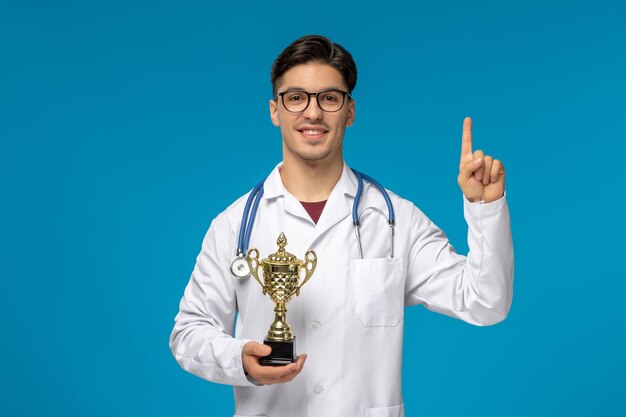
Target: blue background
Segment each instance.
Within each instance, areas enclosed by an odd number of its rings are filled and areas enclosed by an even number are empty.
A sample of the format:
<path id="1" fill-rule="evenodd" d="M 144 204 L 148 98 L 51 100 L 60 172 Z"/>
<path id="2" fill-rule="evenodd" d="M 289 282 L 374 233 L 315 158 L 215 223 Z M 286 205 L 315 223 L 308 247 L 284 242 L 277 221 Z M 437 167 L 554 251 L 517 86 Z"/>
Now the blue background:
<path id="1" fill-rule="evenodd" d="M 233 412 L 232 387 L 211 384 L 181 370 L 169 352 L 168 339 L 180 299 L 211 219 L 265 176 L 281 158 L 280 134 L 268 117 L 269 65 L 285 46 L 304 33 L 322 33 L 347 47 L 356 59 L 360 77 L 356 88 L 357 120 L 346 136 L 345 159 L 420 207 L 446 233 L 459 252 L 467 252 L 461 195 L 456 183 L 463 116 L 474 117 L 474 146 L 504 160 L 516 256 L 514 304 L 506 322 L 482 329 L 416 307 L 405 311 L 404 393 L 407 415 L 470 416 L 624 416 L 625 359 L 624 188 L 626 68 L 626 7 L 623 2 L 445 1 L 423 4 L 392 2 L 260 2 L 240 4 L 161 1 L 3 2 L 0 7 L 0 235 L 1 279 L 0 416 L 106 416 L 229 415 Z"/>

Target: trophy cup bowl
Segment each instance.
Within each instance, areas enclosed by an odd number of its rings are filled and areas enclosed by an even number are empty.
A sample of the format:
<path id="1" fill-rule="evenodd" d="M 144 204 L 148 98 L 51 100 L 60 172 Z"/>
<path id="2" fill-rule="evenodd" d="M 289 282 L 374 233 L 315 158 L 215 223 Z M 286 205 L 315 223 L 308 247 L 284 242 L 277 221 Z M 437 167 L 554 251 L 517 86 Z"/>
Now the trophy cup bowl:
<path id="1" fill-rule="evenodd" d="M 268 294 L 275 305 L 275 318 L 263 342 L 272 348 L 272 352 L 267 356 L 260 358 L 260 364 L 267 366 L 281 366 L 297 361 L 295 350 L 295 338 L 286 319 L 286 305 L 294 295 L 298 296 L 302 287 L 311 277 L 316 267 L 317 257 L 314 251 L 308 250 L 305 255 L 305 260 L 300 260 L 292 254 L 285 251 L 287 240 L 285 236 L 281 231 L 277 241 L 279 251 L 260 261 L 258 249 L 250 249 L 246 258 L 252 275 L 261 286 L 264 295 Z M 262 269 L 263 273 L 259 275 L 259 269 Z"/>

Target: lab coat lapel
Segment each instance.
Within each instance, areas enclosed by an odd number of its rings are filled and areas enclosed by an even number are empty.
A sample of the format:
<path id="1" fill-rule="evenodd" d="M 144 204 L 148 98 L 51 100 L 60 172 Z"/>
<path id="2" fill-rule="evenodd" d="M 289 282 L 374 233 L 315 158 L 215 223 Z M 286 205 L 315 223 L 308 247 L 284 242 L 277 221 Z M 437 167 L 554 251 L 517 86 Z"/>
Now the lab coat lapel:
<path id="1" fill-rule="evenodd" d="M 300 202 L 294 196 L 287 192 L 286 191 L 284 198 L 284 210 L 288 213 L 292 215 L 300 218 L 300 219 L 312 224 L 313 223 L 309 215 L 306 210 Z"/>
<path id="2" fill-rule="evenodd" d="M 310 217 L 300 202 L 286 190 L 282 181 L 280 174 L 280 169 L 282 162 L 275 167 L 266 180 L 264 184 L 264 199 L 273 199 L 279 197 L 283 197 L 283 208 L 287 213 L 311 223 L 312 223 Z"/>
<path id="3" fill-rule="evenodd" d="M 320 217 L 315 230 L 315 238 L 316 240 L 351 213 L 350 206 L 347 197 L 342 190 L 339 190 L 339 187 L 335 187 L 329 197 Z"/>
<path id="4" fill-rule="evenodd" d="M 342 174 L 330 195 L 319 220 L 314 230 L 314 236 L 312 244 L 327 231 L 344 219 L 351 213 L 354 196 L 356 192 L 357 184 L 356 178 L 345 162 L 344 164 Z M 281 165 L 279 163 L 268 177 L 264 185 L 264 198 L 271 199 L 281 196 L 284 198 L 283 205 L 285 212 L 309 223 L 313 225 L 311 218 L 299 201 L 284 188 L 279 170 Z"/>
<path id="5" fill-rule="evenodd" d="M 357 184 L 355 176 L 344 162 L 342 175 L 331 193 L 323 210 L 320 218 L 316 227 L 315 240 L 316 240 L 326 233 L 331 228 L 351 214 L 352 208 L 352 202 L 356 192 Z"/>

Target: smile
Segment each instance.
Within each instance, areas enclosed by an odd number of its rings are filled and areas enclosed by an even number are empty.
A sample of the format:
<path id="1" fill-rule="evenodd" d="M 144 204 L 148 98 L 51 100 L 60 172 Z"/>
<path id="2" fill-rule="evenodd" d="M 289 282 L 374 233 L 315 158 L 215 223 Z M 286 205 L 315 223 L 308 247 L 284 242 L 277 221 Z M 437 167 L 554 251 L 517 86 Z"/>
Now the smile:
<path id="1" fill-rule="evenodd" d="M 323 135 L 328 132 L 328 130 L 320 129 L 301 129 L 297 130 L 305 137 L 308 138 L 312 138 L 312 139 L 321 137 Z"/>

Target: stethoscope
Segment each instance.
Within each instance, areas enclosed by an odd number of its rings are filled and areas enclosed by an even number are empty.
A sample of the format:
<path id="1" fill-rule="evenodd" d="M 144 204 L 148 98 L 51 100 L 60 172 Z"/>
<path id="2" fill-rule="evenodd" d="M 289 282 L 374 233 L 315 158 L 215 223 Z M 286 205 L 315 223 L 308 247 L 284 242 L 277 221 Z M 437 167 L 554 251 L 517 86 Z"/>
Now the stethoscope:
<path id="1" fill-rule="evenodd" d="M 231 273 L 236 277 L 242 279 L 246 278 L 250 276 L 250 271 L 246 257 L 246 253 L 249 247 L 250 237 L 257 211 L 259 203 L 264 192 L 264 186 L 265 179 L 254 187 L 249 195 L 243 212 L 237 246 L 237 252 L 231 264 Z M 352 216 L 355 233 L 358 244 L 359 256 L 363 260 L 363 251 L 360 233 L 360 220 L 358 212 L 358 206 L 360 202 L 363 189 L 363 182 L 364 180 L 372 184 L 382 195 L 386 203 L 388 211 L 387 221 L 390 228 L 389 232 L 390 242 L 390 257 L 393 258 L 394 254 L 394 236 L 395 216 L 393 207 L 389 195 L 382 185 L 371 177 L 352 169 L 358 181 L 357 191 L 353 205 Z M 379 208 L 367 207 L 361 214 L 368 209 L 370 209 L 380 212 Z"/>

